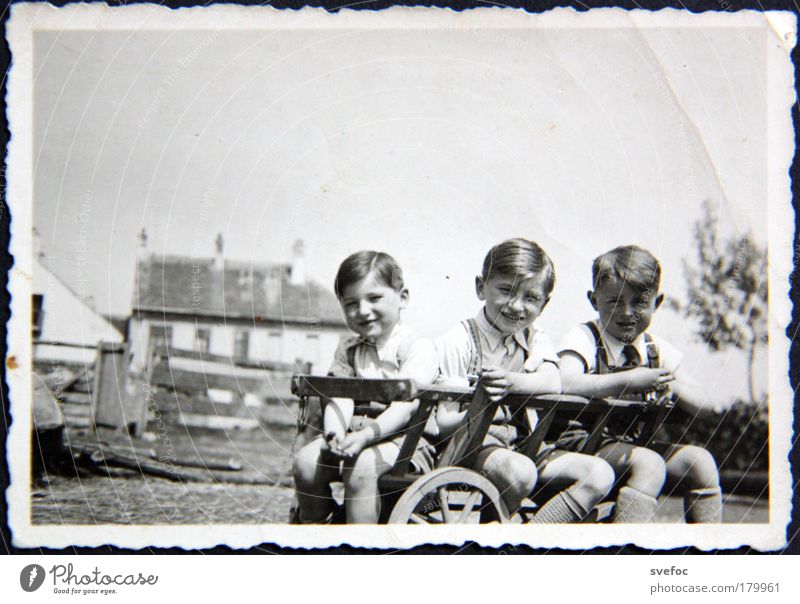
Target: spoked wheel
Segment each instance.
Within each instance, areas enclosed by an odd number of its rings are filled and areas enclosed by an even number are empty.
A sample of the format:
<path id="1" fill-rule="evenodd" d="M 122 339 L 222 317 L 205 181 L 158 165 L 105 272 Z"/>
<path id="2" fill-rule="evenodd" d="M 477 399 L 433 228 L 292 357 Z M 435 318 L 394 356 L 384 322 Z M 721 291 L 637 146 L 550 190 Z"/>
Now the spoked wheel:
<path id="1" fill-rule="evenodd" d="M 497 488 L 486 478 L 473 471 L 457 467 L 445 467 L 423 475 L 409 486 L 394 506 L 388 522 L 399 524 L 437 524 L 478 523 L 482 519 L 490 518 L 503 523 L 508 522 L 509 514 Z"/>

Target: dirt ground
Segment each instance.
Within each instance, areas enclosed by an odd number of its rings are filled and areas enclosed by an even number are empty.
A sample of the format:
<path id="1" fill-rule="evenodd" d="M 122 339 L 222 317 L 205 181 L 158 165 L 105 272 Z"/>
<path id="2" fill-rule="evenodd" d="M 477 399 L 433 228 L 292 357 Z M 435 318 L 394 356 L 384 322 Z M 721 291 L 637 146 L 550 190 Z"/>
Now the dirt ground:
<path id="1" fill-rule="evenodd" d="M 239 460 L 243 470 L 231 474 L 241 481 L 252 480 L 278 484 L 232 484 L 225 482 L 179 482 L 142 474 L 129 477 L 89 476 L 69 478 L 49 475 L 32 489 L 32 523 L 37 524 L 157 524 L 161 525 L 210 524 L 255 524 L 287 522 L 293 494 L 291 488 L 290 455 L 294 433 L 294 426 L 263 426 L 258 429 L 247 431 L 191 430 L 171 426 L 168 435 L 157 435 L 148 442 L 135 444 L 155 449 L 159 456 L 172 455 L 182 457 L 210 455 Z M 747 497 L 731 496 L 726 499 L 724 521 L 728 523 L 768 522 L 768 505 L 766 501 Z M 659 522 L 680 522 L 682 515 L 682 501 L 676 497 L 662 498 L 657 517 Z"/>

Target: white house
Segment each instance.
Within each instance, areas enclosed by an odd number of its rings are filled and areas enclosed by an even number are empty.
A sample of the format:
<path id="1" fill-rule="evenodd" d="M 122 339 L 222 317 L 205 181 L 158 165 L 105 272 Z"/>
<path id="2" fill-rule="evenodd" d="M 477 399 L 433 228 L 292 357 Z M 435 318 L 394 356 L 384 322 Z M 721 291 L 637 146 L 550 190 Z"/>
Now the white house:
<path id="1" fill-rule="evenodd" d="M 89 303 L 46 267 L 41 258 L 34 258 L 33 277 L 33 315 L 32 319 L 34 355 L 34 362 L 60 362 L 90 366 L 94 363 L 96 355 L 96 346 L 99 341 L 112 342 L 123 342 L 123 336 L 111 323 L 95 311 Z"/>
<path id="2" fill-rule="evenodd" d="M 181 256 L 160 256 L 140 250 L 129 332 L 134 368 L 141 368 L 151 346 L 166 345 L 171 348 L 225 356 L 234 361 L 293 363 L 298 360 L 312 363 L 314 373 L 326 372 L 340 337 L 346 330 L 338 302 L 330 289 L 305 278 L 303 242 L 294 243 L 292 264 L 234 262 L 223 259 L 221 236 L 217 241 L 217 254 L 213 259 Z"/>

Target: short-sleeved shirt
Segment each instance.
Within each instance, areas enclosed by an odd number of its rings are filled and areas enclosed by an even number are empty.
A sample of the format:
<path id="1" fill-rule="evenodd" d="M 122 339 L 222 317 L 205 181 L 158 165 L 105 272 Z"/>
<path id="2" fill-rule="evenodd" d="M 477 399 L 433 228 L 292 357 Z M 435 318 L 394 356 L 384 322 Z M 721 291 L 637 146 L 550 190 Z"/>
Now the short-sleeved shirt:
<path id="1" fill-rule="evenodd" d="M 563 338 L 559 347 L 559 355 L 569 351 L 576 354 L 584 361 L 586 373 L 597 373 L 596 357 L 597 349 L 595 338 L 590 328 L 585 324 L 579 324 L 571 329 Z M 683 355 L 679 350 L 662 338 L 654 334 L 649 334 L 658 350 L 660 367 L 666 369 L 672 374 L 676 371 L 682 359 Z M 626 362 L 622 350 L 626 344 L 608 333 L 603 333 L 602 337 L 608 360 L 609 365 L 620 367 Z M 643 365 L 647 365 L 647 346 L 644 334 L 641 334 L 631 343 L 638 353 Z M 593 321 L 599 332 L 602 332 L 597 322 Z"/>
<path id="2" fill-rule="evenodd" d="M 521 373 L 534 373 L 547 361 L 558 365 L 559 359 L 552 341 L 546 333 L 533 326 L 510 335 L 504 335 L 487 320 L 483 309 L 474 317 L 480 339 L 483 366 L 497 366 L 507 371 Z M 466 384 L 471 360 L 475 352 L 475 346 L 472 338 L 463 322 L 447 332 L 435 341 L 439 357 L 440 376 L 444 378 L 463 378 Z"/>
<path id="3" fill-rule="evenodd" d="M 342 338 L 336 350 L 329 374 L 338 377 L 357 377 L 369 379 L 386 379 L 402 377 L 412 377 L 422 383 L 431 383 L 435 380 L 438 370 L 436 353 L 433 343 L 428 339 L 418 336 L 413 329 L 402 323 L 398 323 L 394 327 L 387 340 L 379 346 L 354 336 L 346 336 Z"/>

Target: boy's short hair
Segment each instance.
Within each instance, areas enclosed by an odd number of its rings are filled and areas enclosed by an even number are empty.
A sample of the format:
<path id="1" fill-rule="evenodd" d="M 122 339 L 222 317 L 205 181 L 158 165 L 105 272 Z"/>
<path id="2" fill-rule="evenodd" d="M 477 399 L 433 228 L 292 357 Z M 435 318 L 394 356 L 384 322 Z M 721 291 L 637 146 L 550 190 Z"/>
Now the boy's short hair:
<path id="1" fill-rule="evenodd" d="M 615 248 L 597 257 L 594 261 L 592 267 L 593 289 L 601 288 L 604 284 L 613 279 L 619 280 L 632 286 L 642 291 L 647 290 L 659 291 L 661 272 L 660 262 L 648 251 L 635 245 L 628 245 Z"/>
<path id="2" fill-rule="evenodd" d="M 404 289 L 404 283 L 402 270 L 396 260 L 386 253 L 366 250 L 354 253 L 349 256 L 341 263 L 334 281 L 334 291 L 337 298 L 341 299 L 344 291 L 347 287 L 373 274 L 380 284 L 398 291 Z"/>
<path id="3" fill-rule="evenodd" d="M 482 276 L 485 280 L 496 274 L 524 279 L 545 274 L 545 293 L 549 296 L 555 285 L 555 273 L 552 261 L 545 251 L 535 242 L 521 238 L 513 238 L 505 241 L 493 247 L 486 256 L 483 263 Z"/>

